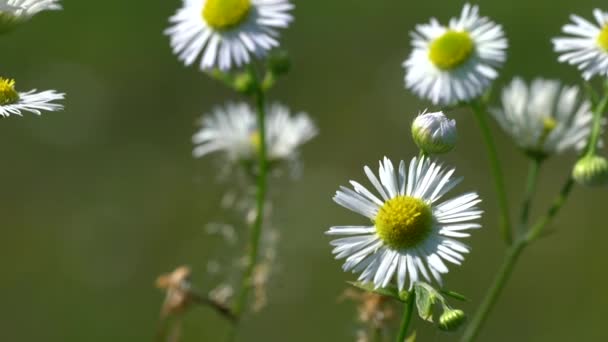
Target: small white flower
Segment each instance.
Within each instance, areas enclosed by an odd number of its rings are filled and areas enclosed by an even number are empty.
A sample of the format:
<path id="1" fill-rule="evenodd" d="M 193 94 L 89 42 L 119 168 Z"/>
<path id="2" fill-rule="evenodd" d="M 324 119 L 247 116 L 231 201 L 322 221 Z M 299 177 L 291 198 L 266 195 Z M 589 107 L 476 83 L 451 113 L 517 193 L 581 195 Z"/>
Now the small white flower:
<path id="1" fill-rule="evenodd" d="M 373 224 L 366 226 L 334 226 L 325 234 L 348 236 L 330 242 L 335 247 L 332 251 L 338 259 L 347 258 L 342 269 L 356 273 L 361 273 L 358 280 L 368 283 L 372 281 L 377 288 L 388 286 L 395 277 L 400 291 L 404 288 L 408 277 L 410 287 L 421 279 L 432 281 L 428 271 L 438 283 L 442 283 L 441 275 L 449 272 L 444 260 L 459 266 L 464 259 L 463 254 L 468 253 L 470 249 L 455 238 L 469 237 L 467 230 L 481 228 L 479 224 L 471 222 L 481 217 L 482 212 L 475 206 L 481 201 L 476 193 L 468 193 L 443 202 L 439 200 L 462 180 L 452 178 L 454 170 L 448 170 L 428 159 L 413 158 L 407 172 L 405 162 L 401 161 L 399 169 L 395 170 L 391 161 L 386 158 L 379 165 L 379 180 L 367 165 L 363 170 L 381 197 L 372 193 L 359 183 L 351 181 L 354 191 L 346 187 L 341 187 L 334 197 L 334 201 L 344 207 L 370 219 Z"/>
<path id="2" fill-rule="evenodd" d="M 453 149 L 456 143 L 457 139 L 456 121 L 452 119 L 448 119 L 441 111 L 434 113 L 423 113 L 417 116 L 413 122 L 411 127 L 413 139 L 418 147 L 427 154 L 439 154 L 446 153 Z"/>
<path id="3" fill-rule="evenodd" d="M 447 27 L 442 25 L 433 17 L 429 24 L 416 25 L 416 31 L 411 33 L 413 50 L 409 57 L 404 64 L 406 71 L 405 82 L 407 87 L 420 97 L 430 100 L 435 104 L 453 104 L 460 101 L 469 101 L 480 96 L 498 75 L 497 68 L 501 66 L 506 58 L 506 49 L 508 45 L 501 26 L 484 17 L 479 16 L 478 7 L 465 4 L 460 17 L 451 19 Z"/>
<path id="4" fill-rule="evenodd" d="M 22 112 L 28 112 L 40 115 L 44 111 L 57 111 L 63 109 L 63 105 L 52 102 L 64 99 L 65 93 L 59 93 L 54 90 L 50 90 L 39 92 L 35 89 L 27 92 L 17 92 L 15 89 L 15 80 L 0 78 L 0 116 L 7 117 L 10 115 L 17 115 L 22 116 Z"/>
<path id="5" fill-rule="evenodd" d="M 252 54 L 258 57 L 264 57 L 270 49 L 279 45 L 277 38 L 279 34 L 276 29 L 287 27 L 292 20 L 292 16 L 288 13 L 294 6 L 287 0 L 183 0 L 183 6 L 170 20 L 172 26 L 164 31 L 170 38 L 173 51 L 185 65 L 191 65 L 200 57 L 200 70 L 209 70 L 217 67 L 223 70 L 228 70 L 234 67 L 240 67 L 250 63 Z"/>
<path id="6" fill-rule="evenodd" d="M 59 4 L 59 0 L 0 0 L 0 32 L 5 32 L 11 29 L 18 24 L 29 19 L 40 12 L 48 10 L 59 10 L 63 7 Z"/>
<path id="7" fill-rule="evenodd" d="M 559 59 L 560 62 L 566 62 L 572 65 L 576 65 L 582 72 L 584 79 L 589 80 L 595 75 L 608 76 L 608 12 L 604 12 L 596 8 L 593 12 L 597 25 L 596 25 L 577 15 L 571 15 L 572 24 L 566 24 L 561 31 L 572 36 L 567 37 L 553 38 L 554 50 L 560 54 Z"/>
<path id="8" fill-rule="evenodd" d="M 585 147 L 592 127 L 593 116 L 590 102 L 581 99 L 579 87 L 573 86 L 564 86 L 557 80 L 534 79 L 529 87 L 521 78 L 516 78 L 502 91 L 502 108 L 491 110 L 493 115 L 505 132 L 511 135 L 517 144 L 527 152 L 539 157 L 543 157 L 562 152 L 568 149 L 575 149 L 579 151 Z"/>
<path id="9" fill-rule="evenodd" d="M 215 108 L 212 114 L 204 116 L 201 120 L 201 128 L 193 137 L 194 149 L 192 154 L 196 157 L 202 157 L 213 152 L 222 151 L 230 161 L 255 161 L 261 144 L 256 113 L 249 105 L 242 103 L 240 104 L 227 104 L 224 108 L 220 107 Z M 296 160 L 298 147 L 307 142 L 317 135 L 317 128 L 307 114 L 303 113 L 292 115 L 287 107 L 277 104 L 273 104 L 267 108 L 265 120 L 266 128 L 266 146 L 269 161 Z"/>

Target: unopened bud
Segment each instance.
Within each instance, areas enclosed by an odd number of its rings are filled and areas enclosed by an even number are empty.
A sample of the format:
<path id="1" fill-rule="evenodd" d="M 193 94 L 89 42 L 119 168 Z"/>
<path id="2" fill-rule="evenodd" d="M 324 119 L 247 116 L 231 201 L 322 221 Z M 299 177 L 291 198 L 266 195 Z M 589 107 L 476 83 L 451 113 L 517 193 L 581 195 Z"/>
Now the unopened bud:
<path id="1" fill-rule="evenodd" d="M 253 93 L 255 89 L 255 81 L 250 72 L 244 72 L 237 75 L 234 79 L 234 86 L 235 90 L 243 94 L 247 95 Z"/>
<path id="2" fill-rule="evenodd" d="M 424 113 L 416 117 L 411 128 L 413 140 L 422 151 L 427 154 L 441 154 L 446 153 L 453 149 L 457 140 L 456 120 L 449 119 L 441 112 L 435 113 Z"/>
<path id="3" fill-rule="evenodd" d="M 439 329 L 446 331 L 454 331 L 458 329 L 465 321 L 466 317 L 465 313 L 461 310 L 455 309 L 457 310 L 448 309 L 440 316 L 439 323 Z"/>
<path id="4" fill-rule="evenodd" d="M 571 176 L 580 184 L 587 186 L 600 186 L 608 183 L 608 162 L 605 157 L 597 156 L 586 156 L 579 160 L 575 165 Z"/>

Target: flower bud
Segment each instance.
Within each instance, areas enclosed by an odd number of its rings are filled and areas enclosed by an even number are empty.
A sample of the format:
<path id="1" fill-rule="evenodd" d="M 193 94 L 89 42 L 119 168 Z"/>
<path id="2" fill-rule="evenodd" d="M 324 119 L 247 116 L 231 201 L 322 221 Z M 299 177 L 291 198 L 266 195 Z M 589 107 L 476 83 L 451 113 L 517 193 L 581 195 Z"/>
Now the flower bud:
<path id="1" fill-rule="evenodd" d="M 242 72 L 235 76 L 234 81 L 234 89 L 239 92 L 243 94 L 248 95 L 253 93 L 255 89 L 255 81 L 251 73 L 247 72 Z"/>
<path id="2" fill-rule="evenodd" d="M 457 140 L 456 122 L 447 118 L 441 111 L 434 113 L 424 113 L 416 117 L 411 127 L 413 139 L 417 146 L 426 154 L 441 154 L 446 153 L 453 149 Z"/>
<path id="3" fill-rule="evenodd" d="M 586 156 L 579 160 L 575 165 L 571 176 L 580 184 L 587 186 L 600 186 L 608 183 L 608 162 L 604 157 L 598 156 Z"/>
<path id="4" fill-rule="evenodd" d="M 466 316 L 464 312 L 460 310 L 447 309 L 440 317 L 439 322 L 439 329 L 446 331 L 452 331 L 456 330 L 465 322 Z"/>

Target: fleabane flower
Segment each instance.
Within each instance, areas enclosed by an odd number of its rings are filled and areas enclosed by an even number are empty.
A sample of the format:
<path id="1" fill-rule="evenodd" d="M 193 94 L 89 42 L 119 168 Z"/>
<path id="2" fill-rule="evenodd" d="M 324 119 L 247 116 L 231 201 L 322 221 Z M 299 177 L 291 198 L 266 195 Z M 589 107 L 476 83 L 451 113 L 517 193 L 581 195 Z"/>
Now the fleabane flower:
<path id="1" fill-rule="evenodd" d="M 262 142 L 259 131 L 256 112 L 248 105 L 243 103 L 236 104 L 230 103 L 223 107 L 216 107 L 212 114 L 204 116 L 200 122 L 201 128 L 193 137 L 194 149 L 192 154 L 196 157 L 202 157 L 213 152 L 223 151 L 228 160 L 234 162 L 240 161 L 255 162 Z M 292 115 L 287 107 L 279 104 L 274 104 L 267 107 L 265 119 L 267 155 L 269 162 L 291 161 L 297 159 L 299 147 L 316 136 L 318 132 L 315 125 L 307 114 L 303 113 Z"/>
<path id="2" fill-rule="evenodd" d="M 571 149 L 579 151 L 584 148 L 592 128 L 593 116 L 590 103 L 582 98 L 578 87 L 562 85 L 559 81 L 538 78 L 533 80 L 529 86 L 520 78 L 514 78 L 512 82 L 503 89 L 502 96 L 502 108 L 497 108 L 490 110 L 504 131 L 510 135 L 520 147 L 530 154 L 537 157 L 545 157 Z"/>
<path id="3" fill-rule="evenodd" d="M 225 71 L 235 67 L 239 67 L 250 63 L 252 56 L 261 57 L 265 56 L 269 50 L 279 45 L 277 39 L 279 35 L 277 29 L 286 28 L 293 19 L 289 12 L 294 6 L 287 0 L 183 0 L 183 5 L 170 20 L 172 26 L 165 30 L 165 34 L 169 36 L 173 51 L 185 65 L 192 65 L 200 57 L 200 70 L 206 70 L 217 68 Z"/>
<path id="4" fill-rule="evenodd" d="M 467 193 L 442 202 L 443 196 L 462 180 L 452 178 L 454 170 L 448 170 L 427 158 L 413 158 L 406 171 L 406 162 L 402 160 L 397 171 L 389 159 L 380 162 L 378 178 L 367 165 L 364 171 L 379 195 L 374 194 L 362 185 L 354 181 L 350 182 L 354 190 L 342 186 L 334 197 L 334 201 L 340 205 L 364 216 L 371 220 L 371 224 L 363 226 L 333 226 L 325 233 L 334 236 L 346 236 L 332 241 L 333 251 L 337 259 L 346 259 L 342 267 L 344 271 L 360 272 L 359 281 L 374 284 L 376 288 L 387 287 L 395 278 L 399 290 L 403 290 L 408 282 L 410 288 L 421 279 L 442 283 L 442 274 L 449 272 L 445 261 L 458 265 L 464 260 L 463 254 L 468 253 L 470 248 L 456 239 L 470 236 L 467 230 L 480 228 L 480 224 L 471 222 L 480 218 L 482 213 L 476 206 L 481 201 L 476 193 Z"/>
<path id="5" fill-rule="evenodd" d="M 589 80 L 595 75 L 608 76 L 608 13 L 596 8 L 593 12 L 597 24 L 588 21 L 580 16 L 574 15 L 571 16 L 572 23 L 568 24 L 563 27 L 562 31 L 571 36 L 555 38 L 552 41 L 556 52 L 560 54 L 558 61 L 576 65 L 582 73 L 584 79 Z"/>
<path id="6" fill-rule="evenodd" d="M 35 15 L 43 11 L 52 10 L 59 10 L 63 7 L 59 4 L 59 0 L 0 0 L 0 33 L 5 32 L 10 30 L 19 24 L 30 19 Z"/>
<path id="7" fill-rule="evenodd" d="M 497 68 L 501 66 L 506 58 L 506 49 L 508 45 L 501 26 L 484 17 L 480 17 L 478 7 L 465 4 L 459 18 L 452 18 L 447 27 L 442 25 L 433 17 L 428 24 L 416 25 L 416 31 L 411 33 L 413 50 L 404 64 L 406 71 L 405 81 L 406 87 L 422 98 L 430 100 L 435 104 L 452 104 L 462 101 L 469 101 L 478 97 L 484 92 L 498 75 Z"/>
<path id="8" fill-rule="evenodd" d="M 0 116 L 7 117 L 10 115 L 17 115 L 22 116 L 22 112 L 28 112 L 39 115 L 44 111 L 57 111 L 63 109 L 63 105 L 53 102 L 64 99 L 65 93 L 59 93 L 54 90 L 50 90 L 39 92 L 35 89 L 25 92 L 18 92 L 15 88 L 15 81 L 11 79 L 0 78 Z"/>

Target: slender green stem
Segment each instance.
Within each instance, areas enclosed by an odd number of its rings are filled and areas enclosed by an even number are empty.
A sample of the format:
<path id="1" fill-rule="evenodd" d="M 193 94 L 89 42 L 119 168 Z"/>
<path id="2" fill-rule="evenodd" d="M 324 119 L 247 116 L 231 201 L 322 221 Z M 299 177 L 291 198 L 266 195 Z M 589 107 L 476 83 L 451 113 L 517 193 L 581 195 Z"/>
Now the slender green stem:
<path id="1" fill-rule="evenodd" d="M 532 202 L 536 189 L 539 176 L 539 172 L 542 164 L 542 159 L 536 158 L 531 160 L 524 195 L 524 199 L 522 205 L 520 220 L 520 229 L 524 230 L 528 223 L 531 209 Z"/>
<path id="2" fill-rule="evenodd" d="M 522 238 L 517 240 L 508 250 L 502 265 L 493 283 L 466 330 L 461 340 L 463 342 L 468 342 L 472 341 L 476 338 L 493 307 L 496 303 L 511 275 L 514 267 L 523 251 L 528 244 L 532 242 L 542 234 L 545 228 L 557 214 L 563 206 L 571 192 L 573 188 L 574 182 L 570 177 L 563 186 L 559 194 L 547 212 Z"/>
<path id="3" fill-rule="evenodd" d="M 512 227 L 510 217 L 510 213 L 506 190 L 504 178 L 501 165 L 493 138 L 486 115 L 487 115 L 485 108 L 480 102 L 473 101 L 470 105 L 480 127 L 485 143 L 495 184 L 501 215 L 500 227 L 503 238 L 508 245 L 511 245 L 513 240 L 511 231 Z"/>
<path id="4" fill-rule="evenodd" d="M 397 340 L 397 342 L 403 342 L 406 338 L 410 323 L 414 314 L 415 295 L 416 297 L 415 291 L 412 291 L 406 302 L 404 311 L 400 328 Z"/>
<path id="5" fill-rule="evenodd" d="M 559 195 L 554 201 L 552 205 L 549 209 L 546 215 L 541 218 L 528 232 L 525 237 L 526 242 L 531 242 L 541 236 L 545 228 L 557 214 L 564 204 L 572 191 L 575 183 L 573 178 L 571 176 L 565 183 L 562 188 Z"/>
<path id="6" fill-rule="evenodd" d="M 597 149 L 599 139 L 601 135 L 602 118 L 608 104 L 608 89 L 607 89 L 604 96 L 600 101 L 596 107 L 594 112 L 593 125 L 587 150 L 586 156 L 593 156 Z"/>
<path id="7" fill-rule="evenodd" d="M 267 187 L 267 178 L 268 168 L 266 139 L 265 106 L 265 95 L 256 78 L 257 89 L 255 94 L 258 126 L 260 141 L 258 153 L 258 166 L 256 204 L 256 217 L 251 232 L 249 243 L 247 265 L 243 276 L 240 290 L 234 310 L 234 314 L 238 319 L 243 314 L 246 308 L 249 295 L 252 285 L 252 278 L 257 261 L 259 252 L 259 245 L 261 237 L 264 215 Z"/>
<path id="8" fill-rule="evenodd" d="M 519 240 L 510 246 L 502 265 L 494 280 L 492 285 L 470 323 L 465 331 L 461 341 L 464 342 L 468 342 L 472 341 L 476 338 L 487 318 L 489 313 L 492 309 L 499 297 L 512 273 L 514 267 L 519 257 L 527 244 L 524 240 Z"/>

